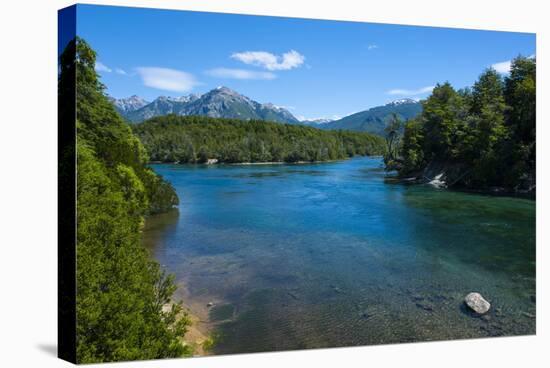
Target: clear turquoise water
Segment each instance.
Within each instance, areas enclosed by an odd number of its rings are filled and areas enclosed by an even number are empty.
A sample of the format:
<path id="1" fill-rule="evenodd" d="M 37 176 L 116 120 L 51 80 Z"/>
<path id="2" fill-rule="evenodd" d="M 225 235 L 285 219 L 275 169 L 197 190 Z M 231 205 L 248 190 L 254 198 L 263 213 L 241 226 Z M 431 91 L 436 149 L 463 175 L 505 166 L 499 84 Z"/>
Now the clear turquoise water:
<path id="1" fill-rule="evenodd" d="M 174 273 L 187 298 L 202 303 L 216 301 L 209 318 L 220 338 L 213 353 L 232 353 L 514 335 L 535 334 L 535 202 L 531 200 L 470 194 L 435 189 L 427 186 L 397 184 L 383 171 L 381 158 L 358 158 L 332 163 L 295 165 L 239 165 L 231 166 L 153 165 L 154 169 L 173 184 L 181 200 L 179 212 L 150 218 L 144 238 L 154 256 L 169 272 Z M 493 304 L 490 313 L 482 318 L 473 317 L 463 306 L 463 298 L 469 291 L 479 291 Z"/>

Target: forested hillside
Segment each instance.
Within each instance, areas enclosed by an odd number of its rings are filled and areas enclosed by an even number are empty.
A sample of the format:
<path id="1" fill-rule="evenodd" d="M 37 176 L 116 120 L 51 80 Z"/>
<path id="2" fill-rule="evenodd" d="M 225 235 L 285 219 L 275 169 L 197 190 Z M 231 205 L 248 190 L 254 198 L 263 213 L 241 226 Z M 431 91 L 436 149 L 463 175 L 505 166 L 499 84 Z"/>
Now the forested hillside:
<path id="1" fill-rule="evenodd" d="M 401 176 L 412 176 L 429 180 L 438 175 L 450 186 L 470 188 L 534 193 L 535 187 L 536 141 L 536 60 L 531 58 L 518 57 L 512 61 L 510 73 L 504 78 L 491 67 L 483 72 L 472 88 L 456 90 L 448 83 L 438 84 L 429 98 L 423 102 L 423 111 L 419 117 L 406 123 L 404 134 L 398 154 L 385 155 L 388 168 L 396 168 Z"/>
<path id="2" fill-rule="evenodd" d="M 309 127 L 260 121 L 245 121 L 234 119 L 223 119 L 194 116 L 185 117 L 170 115 L 151 119 L 132 127 L 149 153 L 151 160 L 164 162 L 203 163 L 210 159 L 216 159 L 220 162 L 228 163 L 251 162 L 283 162 L 322 161 L 342 159 L 358 155 L 375 155 L 384 153 L 385 142 L 381 137 L 365 133 L 338 131 L 323 131 Z"/>
<path id="3" fill-rule="evenodd" d="M 69 43 L 60 59 L 59 94 L 60 101 L 69 101 L 75 81 L 77 86 L 77 320 L 77 359 L 79 363 L 177 357 L 188 352 L 179 339 L 185 334 L 188 319 L 176 317 L 182 308 L 176 304 L 168 311 L 163 311 L 163 306 L 170 302 L 175 288 L 171 278 L 164 275 L 158 264 L 150 259 L 139 238 L 145 215 L 168 210 L 179 202 L 171 186 L 146 166 L 148 159 L 145 149 L 105 96 L 104 89 L 94 69 L 96 54 L 83 39 L 76 39 Z M 73 126 L 72 118 L 60 110 L 60 116 L 66 116 L 65 126 Z M 63 159 L 74 159 L 68 156 Z"/>

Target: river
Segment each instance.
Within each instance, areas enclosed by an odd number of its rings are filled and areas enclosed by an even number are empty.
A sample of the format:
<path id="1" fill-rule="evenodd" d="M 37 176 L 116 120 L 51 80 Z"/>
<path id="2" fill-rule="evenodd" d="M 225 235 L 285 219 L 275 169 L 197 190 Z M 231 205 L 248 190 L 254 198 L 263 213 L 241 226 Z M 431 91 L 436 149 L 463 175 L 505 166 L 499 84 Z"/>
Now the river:
<path id="1" fill-rule="evenodd" d="M 405 185 L 397 183 L 384 171 L 380 157 L 364 157 L 329 163 L 289 165 L 152 165 L 153 169 L 173 184 L 181 200 L 179 211 L 149 218 L 144 233 L 144 243 L 167 271 L 174 274 L 179 287 L 177 294 L 200 319 L 203 328 L 218 335 L 213 354 L 266 351 L 531 334 L 535 334 L 535 204 L 534 200 L 473 194 L 438 189 L 422 185 Z M 480 292 L 492 305 L 490 312 L 482 318 L 471 315 L 463 304 L 464 295 L 472 291 Z"/>

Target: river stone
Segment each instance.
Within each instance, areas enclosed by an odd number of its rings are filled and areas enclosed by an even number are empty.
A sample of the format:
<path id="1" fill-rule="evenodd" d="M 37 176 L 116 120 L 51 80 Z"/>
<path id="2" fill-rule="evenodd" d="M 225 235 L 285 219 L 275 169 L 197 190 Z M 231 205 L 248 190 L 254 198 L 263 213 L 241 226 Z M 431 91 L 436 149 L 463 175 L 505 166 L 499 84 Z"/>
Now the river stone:
<path id="1" fill-rule="evenodd" d="M 489 302 L 483 298 L 480 294 L 476 292 L 472 292 L 467 295 L 464 300 L 465 304 L 474 311 L 479 314 L 483 314 L 488 312 L 491 306 Z"/>

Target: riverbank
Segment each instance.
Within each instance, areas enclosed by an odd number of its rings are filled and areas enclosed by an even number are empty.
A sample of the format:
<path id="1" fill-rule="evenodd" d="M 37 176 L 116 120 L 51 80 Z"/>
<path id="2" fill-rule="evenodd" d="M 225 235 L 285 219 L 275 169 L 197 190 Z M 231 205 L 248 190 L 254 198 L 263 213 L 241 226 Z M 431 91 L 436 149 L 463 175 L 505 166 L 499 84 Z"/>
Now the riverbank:
<path id="1" fill-rule="evenodd" d="M 387 181 L 394 184 L 411 185 L 424 185 L 433 187 L 442 190 L 447 190 L 461 193 L 483 195 L 494 197 L 506 197 L 522 199 L 536 200 L 536 189 L 529 191 L 515 191 L 501 187 L 489 188 L 469 188 L 457 186 L 446 186 L 444 182 L 438 181 L 433 182 L 421 179 L 417 177 L 400 177 L 396 176 L 394 177 L 388 177 Z"/>
<path id="2" fill-rule="evenodd" d="M 176 284 L 177 288 L 172 298 L 173 302 L 182 302 L 182 312 L 177 318 L 181 318 L 185 315 L 191 322 L 184 337 L 181 341 L 185 346 L 192 347 L 192 356 L 206 356 L 211 354 L 212 340 L 215 324 L 210 322 L 210 310 L 209 303 L 217 303 L 221 302 L 212 296 L 197 297 L 193 296 L 188 287 L 188 283 L 176 280 Z M 142 245 L 151 252 L 153 257 L 155 249 L 162 241 L 163 234 L 178 221 L 179 215 L 179 209 L 174 209 L 170 211 L 150 216 L 146 218 L 142 232 Z M 171 308 L 171 303 L 164 305 L 163 309 L 167 311 Z M 170 269 L 166 271 L 173 273 Z"/>
<path id="3" fill-rule="evenodd" d="M 200 307 L 194 303 L 187 303 L 182 300 L 183 312 L 186 315 L 190 322 L 186 333 L 182 340 L 183 345 L 191 347 L 193 356 L 206 356 L 210 354 L 209 346 L 212 340 L 211 336 L 213 329 L 211 325 L 208 321 L 208 311 Z M 170 307 L 168 304 L 166 308 Z"/>
<path id="4" fill-rule="evenodd" d="M 525 177 L 513 187 L 508 186 L 511 184 L 503 181 L 493 181 L 491 185 L 487 185 L 492 182 L 471 180 L 473 169 L 466 166 L 462 163 L 454 163 L 442 160 L 431 160 L 424 168 L 408 173 L 404 175 L 400 173 L 400 167 L 396 165 L 390 165 L 386 164 L 386 170 L 396 173 L 396 177 L 401 183 L 410 184 L 426 184 L 438 189 L 450 189 L 466 193 L 519 198 L 536 199 L 536 176 L 534 171 L 524 175 Z"/>
<path id="5" fill-rule="evenodd" d="M 216 327 L 223 323 L 233 321 L 234 313 L 230 313 L 230 316 L 224 316 L 227 318 L 219 318 L 220 311 L 231 304 L 229 302 L 221 299 L 216 294 L 198 296 L 191 294 L 184 283 L 177 283 L 178 288 L 175 293 L 176 299 L 181 301 L 183 309 L 181 317 L 185 315 L 191 322 L 182 341 L 183 345 L 192 347 L 192 356 L 205 356 L 212 355 L 217 341 L 216 334 Z M 171 308 L 168 303 L 165 308 Z"/>
<path id="6" fill-rule="evenodd" d="M 218 162 L 212 163 L 204 162 L 200 163 L 198 162 L 194 163 L 190 163 L 186 162 L 185 163 L 181 163 L 177 161 L 173 162 L 168 162 L 152 161 L 148 163 L 149 165 L 160 164 L 185 165 L 198 165 L 205 166 L 228 165 L 281 165 L 308 164 L 312 164 L 329 163 L 342 161 L 353 158 L 352 157 L 345 159 L 334 160 L 314 161 L 305 161 L 287 162 L 279 161 L 257 162 Z M 368 156 L 371 157 L 376 157 L 374 156 Z"/>
<path id="7" fill-rule="evenodd" d="M 366 155 L 364 156 L 358 155 L 354 156 L 341 159 L 330 160 L 310 161 L 297 161 L 293 162 L 277 161 L 255 162 L 218 162 L 220 161 L 212 162 L 197 162 L 193 163 L 187 162 L 182 163 L 178 161 L 169 162 L 157 161 L 150 161 L 148 165 L 164 164 L 171 165 L 196 165 L 205 166 L 228 165 L 260 165 L 291 165 L 298 164 L 302 165 L 341 162 L 355 158 L 359 158 L 363 157 L 368 158 L 381 158 L 381 155 Z"/>

